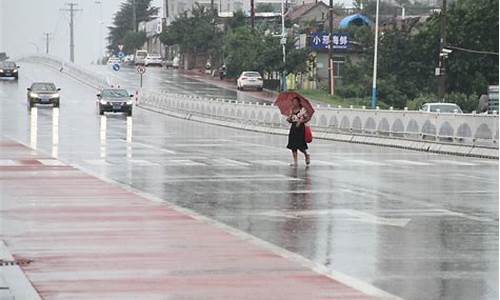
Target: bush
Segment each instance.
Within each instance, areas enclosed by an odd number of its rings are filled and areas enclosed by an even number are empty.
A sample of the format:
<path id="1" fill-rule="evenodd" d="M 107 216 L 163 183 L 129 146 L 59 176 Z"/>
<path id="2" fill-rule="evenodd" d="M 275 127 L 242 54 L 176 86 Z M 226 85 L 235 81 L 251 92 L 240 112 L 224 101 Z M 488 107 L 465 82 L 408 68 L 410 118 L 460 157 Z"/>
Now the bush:
<path id="1" fill-rule="evenodd" d="M 446 102 L 455 103 L 466 113 L 469 113 L 477 109 L 479 102 L 479 98 L 476 94 L 472 94 L 468 96 L 462 93 L 452 93 L 446 96 Z"/>

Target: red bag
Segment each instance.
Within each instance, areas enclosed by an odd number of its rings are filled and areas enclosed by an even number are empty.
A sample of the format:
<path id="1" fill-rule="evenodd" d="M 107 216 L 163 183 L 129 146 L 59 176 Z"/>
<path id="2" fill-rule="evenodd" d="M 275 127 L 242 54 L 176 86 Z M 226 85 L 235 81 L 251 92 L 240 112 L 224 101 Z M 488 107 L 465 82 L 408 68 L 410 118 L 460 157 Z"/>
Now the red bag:
<path id="1" fill-rule="evenodd" d="M 305 142 L 307 143 L 311 143 L 313 139 L 312 131 L 310 126 L 305 126 L 305 136 L 304 134 Z"/>

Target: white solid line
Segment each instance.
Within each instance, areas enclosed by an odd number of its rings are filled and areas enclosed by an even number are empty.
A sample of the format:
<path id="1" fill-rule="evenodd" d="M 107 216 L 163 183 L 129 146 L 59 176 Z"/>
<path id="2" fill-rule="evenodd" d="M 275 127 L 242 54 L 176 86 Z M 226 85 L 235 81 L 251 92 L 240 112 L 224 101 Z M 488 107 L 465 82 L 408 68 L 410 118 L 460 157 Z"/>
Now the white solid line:
<path id="1" fill-rule="evenodd" d="M 386 160 L 384 161 L 398 164 L 405 164 L 419 166 L 429 166 L 433 164 L 427 163 L 414 161 L 406 160 Z"/>
<path id="2" fill-rule="evenodd" d="M 0 159 L 0 166 L 17 166 L 21 164 L 17 161 L 16 160 L 12 160 Z"/>
<path id="3" fill-rule="evenodd" d="M 477 166 L 477 164 L 475 163 L 463 162 L 459 161 L 447 160 L 431 160 L 431 161 L 442 164 L 460 165 L 461 166 Z"/>
<path id="4" fill-rule="evenodd" d="M 38 159 L 38 161 L 44 165 L 49 166 L 65 166 L 65 164 L 60 161 L 56 159 Z"/>
<path id="5" fill-rule="evenodd" d="M 383 163 L 366 160 L 354 159 L 347 159 L 349 160 L 344 160 L 341 162 L 351 162 L 357 164 L 365 165 L 376 166 L 385 166 L 387 165 Z"/>

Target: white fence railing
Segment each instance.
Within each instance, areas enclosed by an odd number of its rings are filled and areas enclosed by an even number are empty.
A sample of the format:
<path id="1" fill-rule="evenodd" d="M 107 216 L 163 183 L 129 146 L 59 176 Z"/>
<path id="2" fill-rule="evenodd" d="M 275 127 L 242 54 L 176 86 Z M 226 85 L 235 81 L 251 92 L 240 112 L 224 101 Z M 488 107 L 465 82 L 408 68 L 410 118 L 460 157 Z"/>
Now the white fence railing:
<path id="1" fill-rule="evenodd" d="M 355 135 L 365 135 L 408 139 L 413 140 L 440 141 L 458 144 L 497 147 L 499 119 L 497 115 L 438 113 L 428 113 L 416 111 L 376 110 L 341 108 L 334 108 L 321 106 L 316 108 L 311 124 L 315 131 L 345 133 Z M 194 97 L 178 94 L 147 92 L 143 91 L 140 97 L 140 105 L 153 107 L 211 118 L 248 124 L 285 128 L 289 126 L 275 106 L 250 102 L 240 102 L 232 100 Z"/>

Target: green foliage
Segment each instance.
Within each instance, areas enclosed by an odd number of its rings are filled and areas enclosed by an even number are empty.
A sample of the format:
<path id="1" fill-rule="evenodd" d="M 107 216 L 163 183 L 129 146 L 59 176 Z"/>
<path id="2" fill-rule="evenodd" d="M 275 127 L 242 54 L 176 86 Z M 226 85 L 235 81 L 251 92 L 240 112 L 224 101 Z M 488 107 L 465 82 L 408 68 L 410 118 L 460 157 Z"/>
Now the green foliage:
<path id="1" fill-rule="evenodd" d="M 124 51 L 128 53 L 134 53 L 136 49 L 138 49 L 142 47 L 146 41 L 146 33 L 144 32 L 140 32 L 128 31 L 125 35 L 123 39 Z"/>
<path id="2" fill-rule="evenodd" d="M 439 55 L 440 16 L 436 14 L 427 19 L 424 23 L 409 27 L 405 26 L 389 29 L 379 36 L 378 71 L 377 81 L 378 99 L 400 109 L 406 105 L 416 108 L 423 100 L 437 101 L 437 97 L 432 95 L 438 90 L 434 73 Z M 498 0 L 475 1 L 471 0 L 457 0 L 451 4 L 448 10 L 448 21 L 447 42 L 451 45 L 465 48 L 498 52 Z M 485 93 L 489 84 L 498 84 L 498 56 L 473 54 L 456 50 L 447 59 L 448 90 L 450 102 L 460 102 L 460 106 L 465 110 L 475 109 L 477 95 Z M 347 61 L 344 79 L 346 87 L 339 90 L 346 95 L 369 95 L 370 91 L 366 87 L 371 86 L 371 79 L 373 59 L 373 32 L 367 31 L 366 27 L 356 27 L 347 29 L 355 42 L 359 43 L 364 50 L 360 57 L 360 61 L 353 62 Z"/>
<path id="3" fill-rule="evenodd" d="M 113 18 L 113 25 L 108 27 L 109 31 L 107 48 L 111 51 L 116 51 L 119 44 L 123 44 L 125 36 L 128 31 L 134 31 L 134 27 L 132 23 L 132 10 L 133 12 L 132 0 L 127 0 L 121 4 L 120 8 Z M 152 0 L 135 0 L 136 6 L 136 18 L 137 22 L 136 27 L 139 22 L 150 20 L 152 16 L 157 15 L 159 8 L 153 7 L 151 5 Z"/>
<path id="4" fill-rule="evenodd" d="M 272 3 L 257 3 L 256 6 L 255 11 L 258 12 L 273 12 L 277 11 L 275 5 L 274 7 Z"/>
<path id="5" fill-rule="evenodd" d="M 207 55 L 214 58 L 219 56 L 222 43 L 222 31 L 215 25 L 216 12 L 206 8 L 197 4 L 192 10 L 190 15 L 186 12 L 177 17 L 166 30 L 160 34 L 160 41 L 167 45 L 178 45 L 181 52 L 191 54 L 195 57 L 198 55 Z"/>

